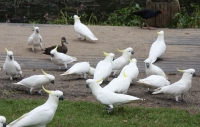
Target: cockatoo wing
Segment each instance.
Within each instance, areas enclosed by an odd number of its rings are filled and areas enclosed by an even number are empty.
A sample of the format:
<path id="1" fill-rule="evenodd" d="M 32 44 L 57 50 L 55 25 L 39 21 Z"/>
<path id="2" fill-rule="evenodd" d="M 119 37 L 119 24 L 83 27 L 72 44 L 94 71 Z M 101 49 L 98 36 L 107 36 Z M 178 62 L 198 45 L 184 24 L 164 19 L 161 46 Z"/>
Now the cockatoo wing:
<path id="1" fill-rule="evenodd" d="M 40 42 L 42 42 L 42 37 L 43 36 L 39 35 Z"/>
<path id="2" fill-rule="evenodd" d="M 76 61 L 78 59 L 76 57 L 72 57 L 68 55 L 62 53 L 58 53 L 59 57 L 59 59 L 63 62 L 71 63 L 72 62 Z"/>
<path id="3" fill-rule="evenodd" d="M 19 64 L 15 61 L 14 62 L 14 66 L 16 67 L 17 71 L 21 71 L 21 68 Z"/>
<path id="4" fill-rule="evenodd" d="M 9 127 L 18 127 L 33 126 L 41 126 L 45 125 L 53 118 L 54 114 L 54 113 L 51 109 L 43 107 L 44 106 L 40 106 L 36 108 L 30 112 L 25 114 L 16 120 L 9 124 Z"/>
<path id="5" fill-rule="evenodd" d="M 94 74 L 94 79 L 99 79 L 97 80 L 104 78 L 104 79 L 108 77 L 111 73 L 112 69 L 112 67 L 111 63 L 102 61 L 101 61 L 97 64 Z"/>
<path id="6" fill-rule="evenodd" d="M 28 45 L 31 45 L 33 42 L 33 36 L 30 36 L 28 39 Z"/>
<path id="7" fill-rule="evenodd" d="M 74 27 L 75 31 L 80 34 L 89 38 L 92 40 L 98 40 L 93 34 L 87 26 L 81 23 L 76 23 Z"/>

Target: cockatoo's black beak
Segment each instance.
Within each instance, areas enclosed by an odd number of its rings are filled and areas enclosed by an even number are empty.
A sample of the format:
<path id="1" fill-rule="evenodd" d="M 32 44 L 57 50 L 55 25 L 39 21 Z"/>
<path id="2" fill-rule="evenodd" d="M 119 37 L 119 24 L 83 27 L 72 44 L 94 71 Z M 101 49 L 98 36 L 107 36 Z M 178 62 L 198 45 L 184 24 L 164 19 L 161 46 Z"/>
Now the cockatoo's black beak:
<path id="1" fill-rule="evenodd" d="M 9 57 L 12 61 L 12 55 L 11 55 Z"/>
<path id="2" fill-rule="evenodd" d="M 64 96 L 60 96 L 59 99 L 60 100 L 64 100 Z"/>

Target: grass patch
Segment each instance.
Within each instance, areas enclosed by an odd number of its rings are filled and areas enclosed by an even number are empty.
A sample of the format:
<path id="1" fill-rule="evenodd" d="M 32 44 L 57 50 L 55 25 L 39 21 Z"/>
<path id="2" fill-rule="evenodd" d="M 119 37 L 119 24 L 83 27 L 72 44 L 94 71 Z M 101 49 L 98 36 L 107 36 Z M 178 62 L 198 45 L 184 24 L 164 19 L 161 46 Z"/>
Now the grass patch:
<path id="1" fill-rule="evenodd" d="M 66 126 L 75 127 L 90 127 L 88 126 L 97 127 L 114 127 L 119 126 L 123 127 L 127 126 L 142 127 L 152 126 L 155 127 L 159 126 L 166 127 L 185 127 L 200 126 L 200 114 L 192 115 L 188 112 L 184 110 L 173 109 L 169 108 L 156 108 L 134 107 L 124 106 L 117 108 L 113 112 L 109 114 L 104 110 L 104 106 L 98 103 L 94 103 L 82 101 L 75 102 L 71 101 L 64 100 L 59 102 L 59 106 L 53 119 L 46 127 L 68 127 Z M 19 100 L 7 99 L 0 99 L 0 115 L 7 117 L 7 123 L 11 122 L 22 115 L 28 112 L 34 108 L 44 103 L 47 100 L 33 100 L 23 99 Z"/>

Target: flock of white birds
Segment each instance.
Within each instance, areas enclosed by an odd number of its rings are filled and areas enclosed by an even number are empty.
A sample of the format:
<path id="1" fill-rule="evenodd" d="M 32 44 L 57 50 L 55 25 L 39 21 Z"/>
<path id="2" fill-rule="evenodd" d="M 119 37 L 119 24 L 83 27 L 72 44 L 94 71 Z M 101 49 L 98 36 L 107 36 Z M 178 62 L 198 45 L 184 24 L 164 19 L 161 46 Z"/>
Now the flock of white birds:
<path id="1" fill-rule="evenodd" d="M 103 52 L 105 56 L 105 59 L 100 61 L 96 66 L 96 68 L 92 68 L 88 62 L 80 62 L 75 64 L 60 76 L 68 75 L 72 74 L 83 75 L 87 85 L 91 90 L 95 98 L 102 104 L 107 106 L 107 111 L 110 112 L 116 107 L 124 104 L 133 102 L 138 101 L 143 101 L 144 99 L 132 96 L 126 94 L 132 81 L 136 81 L 139 73 L 139 70 L 137 66 L 137 61 L 135 58 L 131 59 L 131 58 L 134 53 L 132 47 L 127 48 L 123 50 L 117 50 L 122 53 L 122 56 L 114 60 L 115 55 L 113 53 L 109 53 Z M 161 57 L 166 50 L 166 45 L 164 39 L 164 31 L 159 31 L 161 32 L 157 32 L 158 36 L 157 40 L 153 43 L 150 49 L 148 58 L 145 60 L 146 78 L 137 80 L 137 82 L 146 86 L 149 88 L 156 88 L 152 94 L 157 94 L 161 93 L 174 95 L 177 102 L 179 102 L 178 98 L 181 97 L 181 100 L 183 100 L 183 94 L 187 92 L 191 88 L 192 78 L 195 74 L 195 70 L 193 69 L 181 70 L 177 69 L 178 71 L 183 72 L 182 78 L 178 81 L 170 85 L 168 78 L 164 72 L 161 68 L 153 64 L 157 59 L 162 59 Z M 42 105 L 37 107 L 31 111 L 23 115 L 6 126 L 6 118 L 0 115 L 0 127 L 23 127 L 28 126 L 41 127 L 45 127 L 53 118 L 57 108 L 59 100 L 63 100 L 63 92 L 58 90 L 54 91 L 45 90 L 44 86 L 50 83 L 54 83 L 55 78 L 53 75 L 45 73 L 42 69 L 43 75 L 35 75 L 25 78 L 18 82 L 13 84 L 22 85 L 30 88 L 30 92 L 32 95 L 33 90 L 37 90 L 40 94 L 42 89 L 49 94 L 48 100 Z M 20 66 L 14 59 L 13 52 L 5 48 L 7 54 L 5 62 L 3 66 L 3 70 L 10 78 L 10 80 L 13 80 L 13 76 L 20 75 L 18 76 L 22 77 L 22 71 Z M 67 64 L 72 62 L 77 61 L 77 58 L 58 52 L 57 53 L 57 47 L 51 51 L 51 61 L 60 68 L 64 65 L 67 69 Z M 81 23 L 80 19 L 81 18 L 74 14 L 74 30 L 78 33 L 80 40 L 82 35 L 86 41 L 86 37 L 92 40 L 98 40 L 88 28 L 87 26 Z M 34 48 L 39 45 L 43 51 L 44 49 L 41 42 L 42 38 L 39 31 L 39 27 L 34 27 L 34 31 L 32 35 L 28 38 L 28 45 L 32 46 L 32 51 L 35 52 Z M 115 78 L 108 83 L 103 89 L 100 85 L 103 81 L 108 81 L 108 79 L 111 74 Z M 87 79 L 87 74 L 93 75 L 93 79 Z"/>

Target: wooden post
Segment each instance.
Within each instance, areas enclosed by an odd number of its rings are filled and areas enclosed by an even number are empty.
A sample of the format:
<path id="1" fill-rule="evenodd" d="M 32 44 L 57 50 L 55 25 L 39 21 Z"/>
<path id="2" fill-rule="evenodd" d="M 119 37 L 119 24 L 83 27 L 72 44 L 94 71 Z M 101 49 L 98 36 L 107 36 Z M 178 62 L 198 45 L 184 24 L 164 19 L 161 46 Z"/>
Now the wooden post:
<path id="1" fill-rule="evenodd" d="M 165 0 L 160 0 L 160 2 L 152 2 L 151 0 L 147 0 L 146 3 L 146 8 L 156 10 L 154 11 L 158 10 L 162 10 L 164 14 L 161 14 L 154 18 L 148 19 L 147 22 L 149 25 L 149 26 L 158 27 L 168 27 L 170 23 L 173 18 L 174 15 L 178 12 L 180 12 L 180 8 L 179 1 L 177 0 L 173 0 L 169 1 Z"/>

